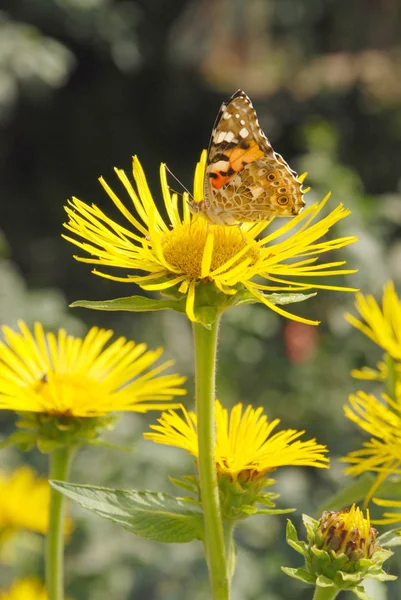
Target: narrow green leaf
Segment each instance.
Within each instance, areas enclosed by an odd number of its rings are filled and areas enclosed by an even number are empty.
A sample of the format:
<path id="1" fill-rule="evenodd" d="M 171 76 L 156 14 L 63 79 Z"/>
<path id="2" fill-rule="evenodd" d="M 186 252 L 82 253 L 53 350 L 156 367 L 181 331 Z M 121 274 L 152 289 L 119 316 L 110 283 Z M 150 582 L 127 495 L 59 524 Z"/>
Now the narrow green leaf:
<path id="1" fill-rule="evenodd" d="M 314 296 L 316 296 L 316 292 L 310 294 L 294 293 L 296 294 L 282 293 L 262 294 L 265 298 L 269 300 L 272 304 L 278 304 L 282 305 L 304 301 Z M 248 290 L 239 290 L 236 295 L 232 297 L 232 305 L 238 306 L 242 305 L 259 303 L 259 300 Z"/>
<path id="2" fill-rule="evenodd" d="M 318 513 L 321 513 L 326 510 L 339 510 L 354 503 L 357 503 L 364 499 L 371 488 L 376 478 L 371 473 L 366 473 L 357 479 L 352 479 L 349 485 L 342 488 L 340 492 L 327 499 L 322 506 L 318 509 Z"/>
<path id="3" fill-rule="evenodd" d="M 288 514 L 297 510 L 296 509 L 290 508 L 286 509 L 256 509 L 254 514 L 279 515 L 286 514 Z"/>
<path id="4" fill-rule="evenodd" d="M 138 312 L 155 311 L 171 309 L 176 311 L 183 312 L 181 303 L 173 299 L 156 299 L 143 296 L 130 296 L 115 299 L 95 301 L 85 300 L 79 300 L 72 303 L 69 307 L 81 307 L 95 310 L 112 311 L 127 311 Z"/>
<path id="5" fill-rule="evenodd" d="M 76 501 L 83 507 L 122 526 L 126 529 L 141 537 L 165 543 L 185 543 L 203 537 L 203 516 L 200 506 L 191 501 L 161 493 L 135 490 L 129 491 L 74 484 L 52 480 L 51 485 L 63 494 Z"/>

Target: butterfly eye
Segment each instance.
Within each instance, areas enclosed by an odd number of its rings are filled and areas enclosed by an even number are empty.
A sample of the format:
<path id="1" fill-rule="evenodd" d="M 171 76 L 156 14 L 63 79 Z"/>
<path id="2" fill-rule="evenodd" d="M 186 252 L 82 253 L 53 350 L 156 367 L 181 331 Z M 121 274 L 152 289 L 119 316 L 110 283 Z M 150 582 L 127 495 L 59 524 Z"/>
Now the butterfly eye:
<path id="1" fill-rule="evenodd" d="M 277 178 L 276 177 L 274 173 L 270 173 L 267 177 L 267 178 L 269 181 L 273 181 Z"/>
<path id="2" fill-rule="evenodd" d="M 279 205 L 284 206 L 288 204 L 289 200 L 290 199 L 286 196 L 281 196 L 277 198 L 277 201 Z"/>

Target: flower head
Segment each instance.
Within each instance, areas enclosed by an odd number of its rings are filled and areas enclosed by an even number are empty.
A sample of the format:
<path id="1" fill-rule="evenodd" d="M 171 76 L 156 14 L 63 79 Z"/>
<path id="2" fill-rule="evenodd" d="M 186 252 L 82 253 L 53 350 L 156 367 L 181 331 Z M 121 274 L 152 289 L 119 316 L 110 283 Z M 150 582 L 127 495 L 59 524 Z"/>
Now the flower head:
<path id="1" fill-rule="evenodd" d="M 215 405 L 216 437 L 215 458 L 217 470 L 220 475 L 227 475 L 232 479 L 251 480 L 260 478 L 282 466 L 293 465 L 327 468 L 329 459 L 323 455 L 327 452 L 326 447 L 318 444 L 313 440 L 302 442 L 298 439 L 304 432 L 291 429 L 273 433 L 280 421 L 276 419 L 269 422 L 262 408 L 254 409 L 249 405 L 243 410 L 242 404 L 236 404 L 229 414 L 216 399 Z M 197 421 L 195 413 L 188 412 L 182 407 L 183 417 L 173 410 L 162 413 L 157 425 L 151 425 L 153 432 L 144 433 L 144 437 L 158 443 L 181 447 L 197 458 L 198 452 Z"/>
<path id="2" fill-rule="evenodd" d="M 401 361 L 401 302 L 396 293 L 393 281 L 389 281 L 383 288 L 382 309 L 373 296 L 359 293 L 356 296 L 355 306 L 363 321 L 348 313 L 346 315 L 347 320 L 375 343 L 382 348 L 395 360 Z"/>
<path id="3" fill-rule="evenodd" d="M 44 587 L 38 579 L 34 578 L 28 578 L 15 581 L 7 591 L 0 590 L 0 600 L 47 600 L 48 596 Z"/>
<path id="4" fill-rule="evenodd" d="M 323 253 L 341 248 L 355 241 L 357 237 L 351 236 L 322 241 L 332 226 L 350 213 L 341 204 L 328 215 L 317 220 L 328 198 L 311 206 L 275 231 L 266 229 L 273 219 L 262 223 L 244 224 L 237 227 L 210 225 L 202 218 L 190 213 L 187 194 L 183 195 L 182 217 L 179 207 L 177 194 L 170 192 L 167 182 L 165 165 L 161 166 L 161 185 L 167 220 L 163 219 L 152 197 L 139 161 L 134 156 L 133 171 L 137 192 L 123 170 L 114 169 L 134 205 L 134 213 L 130 212 L 104 180 L 100 179 L 101 184 L 127 222 L 126 228 L 110 218 L 95 205 L 90 206 L 74 197 L 66 208 L 70 220 L 64 225 L 74 236 L 63 236 L 91 257 L 74 257 L 80 261 L 102 266 L 122 269 L 125 273 L 119 276 L 94 269 L 95 274 L 114 280 L 137 284 L 144 290 L 160 291 L 184 299 L 187 316 L 193 321 L 200 320 L 199 313 L 206 305 L 216 303 L 216 292 L 226 300 L 222 310 L 232 303 L 260 302 L 282 315 L 306 323 L 318 323 L 289 313 L 276 305 L 298 300 L 293 294 L 318 289 L 353 291 L 349 288 L 317 283 L 323 277 L 356 272 L 341 268 L 346 261 L 316 263 Z M 204 152 L 195 172 L 194 189 L 195 201 L 202 201 L 206 154 Z"/>
<path id="5" fill-rule="evenodd" d="M 61 328 L 57 334 L 45 333 L 40 323 L 35 324 L 33 333 L 22 320 L 19 324 L 19 332 L 6 327 L 2 328 L 5 340 L 0 343 L 0 409 L 28 412 L 43 413 L 50 415 L 73 417 L 97 417 L 115 411 L 132 411 L 145 412 L 151 409 L 164 409 L 174 396 L 186 393 L 180 386 L 185 379 L 176 374 L 159 375 L 171 365 L 171 361 L 153 366 L 162 353 L 162 348 L 148 352 L 145 344 L 138 344 L 120 337 L 106 347 L 114 332 L 110 331 L 93 327 L 83 339 L 69 335 Z"/>
<path id="6" fill-rule="evenodd" d="M 325 511 L 322 515 L 317 529 L 315 542 L 318 548 L 338 554 L 345 554 L 348 558 L 350 562 L 355 562 L 363 558 L 370 559 L 377 548 L 376 543 L 376 538 L 377 532 L 370 524 L 370 518 L 368 509 L 365 518 L 362 511 L 354 505 L 349 509 L 345 509 L 338 512 L 332 511 Z"/>
<path id="7" fill-rule="evenodd" d="M 50 494 L 49 482 L 45 479 L 39 479 L 29 467 L 24 466 L 17 469 L 10 474 L 0 471 L 0 539 L 21 529 L 26 529 L 45 534 L 48 529 Z M 69 524 L 66 528 L 71 528 Z"/>
<path id="8" fill-rule="evenodd" d="M 313 440 L 302 442 L 298 439 L 304 432 L 293 430 L 274 431 L 279 423 L 279 419 L 269 422 L 262 408 L 254 409 L 249 405 L 244 410 L 242 404 L 235 405 L 229 414 L 216 399 L 215 406 L 216 438 L 215 443 L 215 461 L 219 487 L 222 513 L 224 518 L 235 520 L 245 518 L 256 512 L 255 505 L 259 503 L 272 507 L 277 494 L 262 492 L 263 488 L 271 485 L 275 481 L 267 478 L 269 473 L 275 471 L 278 467 L 291 465 L 327 468 L 329 460 L 325 455 L 327 448 Z M 144 437 L 157 443 L 175 446 L 186 450 L 198 459 L 198 443 L 197 418 L 195 413 L 186 411 L 182 406 L 183 416 L 172 410 L 162 413 L 157 425 L 151 425 L 152 432 L 145 433 Z M 292 511 L 292 509 L 278 510 L 265 508 L 262 512 L 272 514 Z M 198 483 L 195 477 L 194 491 L 197 490 Z"/>
<path id="9" fill-rule="evenodd" d="M 362 584 L 365 578 L 373 578 L 382 581 L 396 579 L 382 570 L 382 563 L 392 555 L 391 551 L 383 549 L 376 541 L 377 531 L 371 527 L 369 513 L 364 516 L 361 510 L 354 505 L 350 508 L 337 512 L 325 510 L 319 522 L 306 515 L 302 515 L 307 532 L 308 543 L 298 541 L 298 535 L 290 520 L 287 526 L 287 540 L 290 545 L 305 558 L 305 569 L 283 568 L 284 572 L 291 576 L 318 587 L 333 588 L 333 591 L 347 590 L 353 591 L 360 599 L 369 600 L 363 589 Z M 334 598 L 336 594 L 329 596 Z"/>

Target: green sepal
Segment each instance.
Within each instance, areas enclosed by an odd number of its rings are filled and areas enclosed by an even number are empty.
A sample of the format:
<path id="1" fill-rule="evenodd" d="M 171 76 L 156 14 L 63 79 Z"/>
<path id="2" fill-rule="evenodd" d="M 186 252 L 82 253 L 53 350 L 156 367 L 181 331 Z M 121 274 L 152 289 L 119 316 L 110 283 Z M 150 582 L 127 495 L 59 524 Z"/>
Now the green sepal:
<path id="1" fill-rule="evenodd" d="M 203 538 L 203 515 L 200 505 L 191 498 L 174 497 L 163 493 L 132 490 L 130 491 L 75 484 L 57 481 L 50 481 L 51 485 L 60 492 L 78 503 L 83 507 L 99 515 L 120 525 L 129 531 L 141 537 L 159 542 L 170 543 L 186 543 L 196 539 L 199 540 Z"/>
<path id="2" fill-rule="evenodd" d="M 316 579 L 316 585 L 320 587 L 328 588 L 332 587 L 336 587 L 333 581 L 327 577 L 323 575 L 319 575 Z"/>
<path id="3" fill-rule="evenodd" d="M 357 586 L 351 590 L 360 600 L 372 600 L 366 593 L 363 587 L 361 586 Z"/>
<path id="4" fill-rule="evenodd" d="M 66 415 L 53 415 L 45 413 L 25 412 L 18 412 L 19 418 L 15 425 L 21 430 L 11 435 L 3 444 L 16 446 L 23 450 L 30 450 L 35 444 L 42 453 L 51 453 L 57 448 L 69 446 L 74 447 L 91 444 L 97 444 L 102 431 L 112 429 L 119 417 L 112 415 L 107 415 L 95 417 L 78 417 Z"/>
<path id="5" fill-rule="evenodd" d="M 313 540 L 314 540 L 315 532 L 317 528 L 319 522 L 308 515 L 304 514 L 302 514 L 302 520 L 307 532 L 307 538 L 309 542 Z"/>
<path id="6" fill-rule="evenodd" d="M 181 312 L 185 312 L 185 302 L 184 304 L 179 300 L 156 299 L 143 296 L 130 296 L 107 300 L 94 301 L 86 300 L 79 300 L 72 303 L 69 307 L 81 307 L 95 310 L 112 311 L 120 311 L 141 312 L 167 310 L 169 309 Z"/>
<path id="7" fill-rule="evenodd" d="M 400 527 L 389 530 L 382 534 L 377 538 L 377 542 L 380 546 L 385 547 L 393 547 L 401 545 Z"/>
<path id="8" fill-rule="evenodd" d="M 13 433 L 7 438 L 0 442 L 0 449 L 8 447 L 13 446 L 24 452 L 28 451 L 34 447 L 37 441 L 37 438 L 35 434 L 28 431 L 18 431 Z"/>
<path id="9" fill-rule="evenodd" d="M 296 569 L 297 568 L 281 567 L 281 570 L 289 576 L 300 580 L 307 584 L 310 584 L 315 585 L 315 579 L 309 572 L 304 569 L 300 568 Z"/>

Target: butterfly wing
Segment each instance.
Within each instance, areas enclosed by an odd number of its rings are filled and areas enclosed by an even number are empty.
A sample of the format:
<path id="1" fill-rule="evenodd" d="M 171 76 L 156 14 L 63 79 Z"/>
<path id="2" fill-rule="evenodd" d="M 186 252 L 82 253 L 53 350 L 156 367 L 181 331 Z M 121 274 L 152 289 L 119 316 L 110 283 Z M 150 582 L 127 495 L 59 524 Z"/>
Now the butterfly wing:
<path id="1" fill-rule="evenodd" d="M 205 217 L 214 222 L 224 222 L 228 224 L 258 220 L 266 220 L 272 216 L 291 216 L 298 213 L 304 205 L 301 182 L 297 179 L 297 175 L 280 155 L 275 152 L 259 125 L 256 113 L 248 96 L 239 89 L 230 99 L 227 104 L 223 104 L 218 114 L 212 133 L 208 151 L 204 189 Z M 246 182 L 251 184 L 250 190 Z"/>

